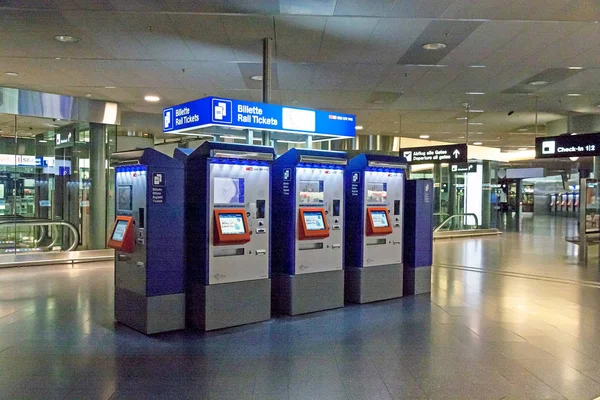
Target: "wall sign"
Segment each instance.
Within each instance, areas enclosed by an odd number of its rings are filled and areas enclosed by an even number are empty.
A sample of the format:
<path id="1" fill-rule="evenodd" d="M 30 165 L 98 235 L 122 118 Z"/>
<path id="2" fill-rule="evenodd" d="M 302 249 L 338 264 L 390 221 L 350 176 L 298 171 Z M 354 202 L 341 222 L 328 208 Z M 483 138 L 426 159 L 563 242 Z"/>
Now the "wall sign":
<path id="1" fill-rule="evenodd" d="M 477 163 L 475 162 L 469 162 L 467 163 L 451 164 L 450 167 L 450 171 L 454 173 L 476 173 L 477 171 Z"/>
<path id="2" fill-rule="evenodd" d="M 289 107 L 273 104 L 257 103 L 231 99 L 212 97 L 207 97 L 171 107 L 163 110 L 163 131 L 173 133 L 214 126 L 248 129 L 264 130 L 293 133 L 322 134 L 343 137 L 355 137 L 356 119 L 354 115 L 317 110 Z"/>
<path id="3" fill-rule="evenodd" d="M 153 172 L 152 175 L 152 204 L 163 204 L 166 200 L 166 173 L 162 172 Z"/>
<path id="4" fill-rule="evenodd" d="M 589 134 L 583 134 L 536 138 L 536 158 L 557 158 L 572 157 L 595 156 L 600 155 L 600 133 L 591 133 Z"/>
<path id="5" fill-rule="evenodd" d="M 467 144 L 455 144 L 453 145 L 430 146 L 424 147 L 419 147 L 400 150 L 400 156 L 405 157 L 409 164 L 442 163 L 454 163 L 452 164 L 467 163 L 468 158 L 467 155 Z"/>

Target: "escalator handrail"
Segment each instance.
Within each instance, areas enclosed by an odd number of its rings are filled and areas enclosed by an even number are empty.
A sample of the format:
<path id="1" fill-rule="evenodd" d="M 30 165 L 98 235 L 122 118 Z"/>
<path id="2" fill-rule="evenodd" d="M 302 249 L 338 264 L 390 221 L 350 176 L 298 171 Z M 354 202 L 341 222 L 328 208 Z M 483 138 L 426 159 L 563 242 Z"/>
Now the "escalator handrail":
<path id="1" fill-rule="evenodd" d="M 3 225 L 32 227 L 35 226 L 66 226 L 72 231 L 73 235 L 73 241 L 67 250 L 64 250 L 67 252 L 75 250 L 78 246 L 80 238 L 79 230 L 72 224 L 66 221 L 58 221 L 38 219 L 32 219 L 27 221 L 0 221 L 0 227 Z"/>

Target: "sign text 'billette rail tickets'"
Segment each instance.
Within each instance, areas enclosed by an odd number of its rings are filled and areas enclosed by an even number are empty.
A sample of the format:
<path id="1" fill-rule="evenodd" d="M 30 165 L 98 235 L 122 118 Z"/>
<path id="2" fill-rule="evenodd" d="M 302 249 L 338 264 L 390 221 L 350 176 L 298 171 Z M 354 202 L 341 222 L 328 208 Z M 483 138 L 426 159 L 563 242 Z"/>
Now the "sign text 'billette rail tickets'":
<path id="1" fill-rule="evenodd" d="M 450 163 L 455 164 L 467 162 L 467 144 L 454 144 L 452 145 L 448 145 L 432 146 L 403 149 L 400 150 L 400 155 L 406 158 L 409 164 L 445 163 Z"/>

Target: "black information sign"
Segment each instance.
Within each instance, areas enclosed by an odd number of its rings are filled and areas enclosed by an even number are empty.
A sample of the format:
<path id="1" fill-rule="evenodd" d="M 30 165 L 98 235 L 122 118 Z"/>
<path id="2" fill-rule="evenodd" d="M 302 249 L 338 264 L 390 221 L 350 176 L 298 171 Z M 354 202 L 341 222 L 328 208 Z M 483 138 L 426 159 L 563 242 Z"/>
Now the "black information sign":
<path id="1" fill-rule="evenodd" d="M 436 146 L 420 147 L 404 149 L 400 149 L 400 156 L 405 157 L 409 164 L 447 163 L 467 163 L 467 144 L 455 144 L 453 145 L 446 145 Z"/>
<path id="2" fill-rule="evenodd" d="M 477 172 L 477 163 L 475 162 L 469 162 L 467 163 L 451 164 L 450 167 L 450 171 L 456 173 L 473 173 Z"/>
<path id="3" fill-rule="evenodd" d="M 571 157 L 594 156 L 600 155 L 600 133 L 592 133 L 588 134 L 566 135 L 560 136 L 536 138 L 536 158 L 554 158 Z"/>

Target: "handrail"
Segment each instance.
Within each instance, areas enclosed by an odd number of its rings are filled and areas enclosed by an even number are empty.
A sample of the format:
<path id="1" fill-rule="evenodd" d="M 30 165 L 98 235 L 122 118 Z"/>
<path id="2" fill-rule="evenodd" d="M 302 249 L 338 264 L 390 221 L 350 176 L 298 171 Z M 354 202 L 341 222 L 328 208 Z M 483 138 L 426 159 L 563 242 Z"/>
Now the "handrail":
<path id="1" fill-rule="evenodd" d="M 473 213 L 463 213 L 459 214 L 455 214 L 450 216 L 439 225 L 438 227 L 434 229 L 434 232 L 440 231 L 442 227 L 455 218 L 460 217 L 470 217 L 470 216 L 474 217 L 475 221 L 475 226 L 478 227 L 479 223 L 477 215 Z"/>
<path id="2" fill-rule="evenodd" d="M 66 221 L 58 221 L 38 219 L 34 219 L 27 221 L 0 221 L 0 226 L 5 225 L 17 227 L 18 226 L 28 227 L 39 226 L 66 226 L 72 231 L 73 235 L 73 241 L 69 247 L 65 252 L 74 251 L 78 246 L 80 238 L 80 235 L 77 228 L 72 224 Z M 57 242 L 54 240 L 51 245 Z M 57 233 L 55 236 L 58 237 Z"/>

